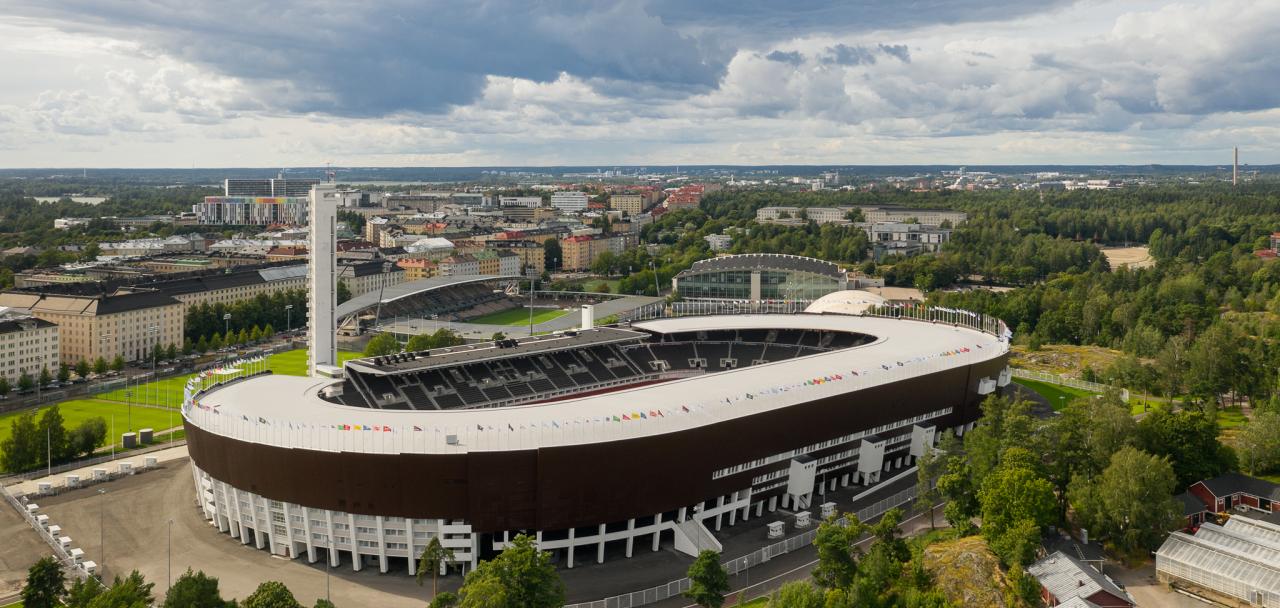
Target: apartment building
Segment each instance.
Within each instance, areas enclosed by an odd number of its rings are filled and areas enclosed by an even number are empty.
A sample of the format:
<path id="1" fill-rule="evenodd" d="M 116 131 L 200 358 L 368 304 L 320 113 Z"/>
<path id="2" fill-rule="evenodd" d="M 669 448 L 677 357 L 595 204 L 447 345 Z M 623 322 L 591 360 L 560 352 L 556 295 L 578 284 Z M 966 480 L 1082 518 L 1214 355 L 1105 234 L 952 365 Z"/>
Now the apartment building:
<path id="1" fill-rule="evenodd" d="M 182 345 L 185 305 L 171 295 L 152 290 L 109 294 L 64 294 L 12 291 L 0 293 L 0 305 L 24 311 L 39 319 L 59 326 L 60 361 L 70 364 L 83 360 L 92 361 L 99 357 L 109 361 L 118 355 L 128 360 L 141 360 L 157 346 Z"/>
<path id="2" fill-rule="evenodd" d="M 562 270 L 588 270 L 594 261 L 605 252 L 621 253 L 630 247 L 634 247 L 638 242 L 637 236 L 633 234 L 618 234 L 614 235 L 580 235 L 568 237 L 560 240 L 563 259 L 562 264 Z"/>
<path id="3" fill-rule="evenodd" d="M 33 379 L 37 378 L 42 369 L 48 369 L 51 373 L 56 371 L 60 362 L 60 328 L 54 323 L 21 312 L 0 308 L 0 377 L 8 380 L 11 386 L 15 386 L 22 374 L 29 374 Z"/>
<path id="4" fill-rule="evenodd" d="M 550 200 L 551 206 L 564 212 L 578 212 L 585 211 L 588 206 L 588 197 L 585 192 L 577 191 L 553 192 Z"/>
<path id="5" fill-rule="evenodd" d="M 429 259 L 421 258 L 403 258 L 396 263 L 399 268 L 401 268 L 404 274 L 404 282 L 412 281 L 434 277 L 439 274 L 439 269 L 437 264 Z"/>
<path id="6" fill-rule="evenodd" d="M 609 202 L 609 209 L 620 211 L 628 215 L 637 215 L 643 212 L 644 206 L 644 196 L 637 194 L 615 194 L 610 197 Z"/>
<path id="7" fill-rule="evenodd" d="M 520 257 L 510 251 L 490 249 L 486 249 L 473 254 L 478 263 L 479 274 L 501 276 L 515 276 L 520 274 L 521 264 Z"/>
<path id="8" fill-rule="evenodd" d="M 508 251 L 517 256 L 522 268 L 533 271 L 539 274 L 545 271 L 545 249 L 542 244 L 528 241 L 513 241 L 491 240 L 487 242 L 487 248 L 503 251 Z"/>
<path id="9" fill-rule="evenodd" d="M 500 207 L 512 207 L 535 208 L 541 207 L 543 203 L 542 197 L 538 196 L 500 196 L 499 201 Z"/>

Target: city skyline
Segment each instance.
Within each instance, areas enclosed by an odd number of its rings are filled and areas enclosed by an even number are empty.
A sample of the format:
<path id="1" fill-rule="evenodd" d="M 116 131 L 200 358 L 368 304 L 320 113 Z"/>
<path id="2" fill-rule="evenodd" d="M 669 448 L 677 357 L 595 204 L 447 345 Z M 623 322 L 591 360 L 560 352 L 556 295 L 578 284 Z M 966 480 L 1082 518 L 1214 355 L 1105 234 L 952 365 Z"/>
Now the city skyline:
<path id="1" fill-rule="evenodd" d="M 0 8 L 0 56 L 15 78 L 0 96 L 0 167 L 262 167 L 337 164 L 348 166 L 500 166 L 709 164 L 1228 164 L 1232 146 L 1240 146 L 1242 164 L 1279 163 L 1280 94 L 1274 87 L 1280 51 L 1267 42 L 1280 32 L 1280 6 L 1242 2 L 941 2 L 902 11 L 894 3 L 869 1 L 841 7 L 714 3 L 693 5 L 655 0 L 574 7 L 492 3 L 452 8 L 388 2 L 375 7 L 324 2 L 232 5 L 41 2 L 14 1 Z"/>

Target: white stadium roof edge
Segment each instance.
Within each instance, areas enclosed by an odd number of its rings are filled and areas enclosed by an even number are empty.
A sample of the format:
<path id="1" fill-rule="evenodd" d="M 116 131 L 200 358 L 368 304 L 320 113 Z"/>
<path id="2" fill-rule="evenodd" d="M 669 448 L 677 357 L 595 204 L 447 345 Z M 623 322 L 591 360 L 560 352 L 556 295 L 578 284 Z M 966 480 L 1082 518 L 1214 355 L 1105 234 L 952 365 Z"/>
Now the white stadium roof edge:
<path id="1" fill-rule="evenodd" d="M 380 290 L 376 289 L 352 298 L 335 308 L 335 318 L 341 319 L 375 306 L 380 303 L 384 304 L 433 290 L 471 283 L 495 280 L 517 280 L 523 277 L 511 275 L 457 275 L 453 276 L 441 276 L 400 283 Z"/>
<path id="2" fill-rule="evenodd" d="M 847 331 L 872 335 L 876 340 L 864 345 L 775 362 L 551 402 L 482 409 L 430 410 L 387 410 L 345 406 L 321 399 L 320 390 L 341 383 L 330 379 L 274 375 L 260 376 L 210 389 L 195 399 L 183 414 L 203 430 L 240 440 L 291 448 L 368 453 L 456 453 L 510 450 L 603 442 L 675 432 L 778 409 L 926 374 L 988 361 L 1007 353 L 1008 344 L 992 335 L 962 326 L 913 320 L 839 314 L 798 314 L 794 315 L 745 315 L 667 318 L 635 323 L 631 327 L 661 332 L 767 328 Z"/>

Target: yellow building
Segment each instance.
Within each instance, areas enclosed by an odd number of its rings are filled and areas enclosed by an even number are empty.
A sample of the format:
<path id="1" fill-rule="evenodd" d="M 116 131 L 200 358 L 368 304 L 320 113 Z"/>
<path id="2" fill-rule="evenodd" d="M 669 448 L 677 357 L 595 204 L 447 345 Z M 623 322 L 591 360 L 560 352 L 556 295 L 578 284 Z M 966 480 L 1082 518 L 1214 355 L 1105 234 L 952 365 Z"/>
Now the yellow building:
<path id="1" fill-rule="evenodd" d="M 120 292 L 110 295 L 84 295 L 13 292 L 0 293 L 0 305 L 27 311 L 33 316 L 59 325 L 60 362 L 73 364 L 81 360 L 92 361 L 99 357 L 109 361 L 118 355 L 127 360 L 141 360 L 157 346 L 178 345 L 183 344 L 184 318 L 184 305 L 173 296 L 155 291 L 129 292 Z"/>
<path id="2" fill-rule="evenodd" d="M 639 194 L 615 194 L 610 197 L 609 204 L 609 209 L 621 211 L 629 215 L 638 215 L 643 211 L 644 201 L 644 197 Z"/>

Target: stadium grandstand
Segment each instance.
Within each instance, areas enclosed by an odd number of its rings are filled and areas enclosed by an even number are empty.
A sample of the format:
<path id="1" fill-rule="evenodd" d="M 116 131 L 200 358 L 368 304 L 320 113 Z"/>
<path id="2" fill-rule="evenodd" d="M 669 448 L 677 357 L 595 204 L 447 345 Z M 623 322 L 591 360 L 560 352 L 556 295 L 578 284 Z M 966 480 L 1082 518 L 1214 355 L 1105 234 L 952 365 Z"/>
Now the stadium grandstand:
<path id="1" fill-rule="evenodd" d="M 522 304 L 512 296 L 517 295 L 516 284 L 520 276 L 461 275 L 429 278 L 406 282 L 379 290 L 371 291 L 351 299 L 337 306 L 336 313 L 340 333 L 351 335 L 362 333 L 365 328 L 376 326 L 381 320 L 428 315 L 434 315 L 443 320 L 461 321 L 518 307 Z"/>
<path id="2" fill-rule="evenodd" d="M 1008 331 L 995 319 L 962 311 L 884 305 L 855 291 L 822 297 L 801 313 L 673 317 L 575 330 L 349 361 L 333 374 L 306 378 L 263 374 L 194 387 L 182 407 L 200 508 L 217 529 L 275 555 L 413 573 L 417 554 L 436 536 L 465 569 L 506 546 L 513 533 L 528 532 L 564 566 L 666 547 L 690 554 L 723 548 L 717 534 L 744 521 L 811 513 L 825 492 L 840 487 L 874 487 L 908 470 L 946 432 L 965 433 L 979 417 L 981 400 L 1009 384 Z M 359 306 L 396 305 L 385 298 Z"/>

